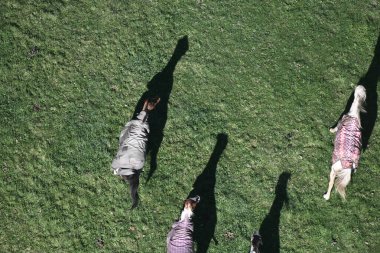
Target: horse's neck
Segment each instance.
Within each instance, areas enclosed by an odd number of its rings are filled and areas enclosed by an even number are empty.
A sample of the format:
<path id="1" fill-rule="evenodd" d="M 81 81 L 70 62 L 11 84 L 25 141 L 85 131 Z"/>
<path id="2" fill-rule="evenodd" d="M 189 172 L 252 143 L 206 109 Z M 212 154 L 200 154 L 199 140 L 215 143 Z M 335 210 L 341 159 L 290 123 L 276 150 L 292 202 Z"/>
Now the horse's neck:
<path id="1" fill-rule="evenodd" d="M 192 210 L 190 209 L 186 209 L 186 208 L 182 211 L 180 221 L 187 220 L 185 219 L 190 219 L 193 214 Z"/>

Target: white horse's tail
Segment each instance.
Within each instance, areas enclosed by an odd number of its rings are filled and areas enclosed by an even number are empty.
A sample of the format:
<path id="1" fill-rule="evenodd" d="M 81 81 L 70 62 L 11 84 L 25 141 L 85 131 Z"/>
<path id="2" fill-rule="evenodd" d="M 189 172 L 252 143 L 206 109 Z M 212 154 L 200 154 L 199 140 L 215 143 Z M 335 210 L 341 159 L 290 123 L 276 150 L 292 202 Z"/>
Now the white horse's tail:
<path id="1" fill-rule="evenodd" d="M 335 180 L 336 188 L 337 192 L 340 194 L 343 199 L 345 199 L 346 194 L 345 191 L 346 187 L 349 183 L 351 179 L 351 170 L 349 169 L 340 169 L 340 170 L 336 172 L 336 182 Z"/>

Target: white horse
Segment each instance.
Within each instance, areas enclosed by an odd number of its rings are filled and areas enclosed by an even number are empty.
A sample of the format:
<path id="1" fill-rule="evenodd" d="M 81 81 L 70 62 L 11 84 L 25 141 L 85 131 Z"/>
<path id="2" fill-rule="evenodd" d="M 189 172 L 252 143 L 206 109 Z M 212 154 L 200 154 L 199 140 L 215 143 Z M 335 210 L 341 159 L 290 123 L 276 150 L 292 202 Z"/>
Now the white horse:
<path id="1" fill-rule="evenodd" d="M 332 159 L 332 164 L 329 183 L 327 192 L 323 196 L 327 201 L 330 197 L 331 192 L 335 180 L 336 189 L 344 200 L 346 195 L 345 190 L 351 179 L 351 173 L 356 171 L 357 167 L 358 167 L 362 144 L 361 135 L 362 137 L 361 129 L 360 112 L 365 112 L 363 105 L 366 99 L 366 90 L 362 85 L 358 85 L 355 90 L 353 102 L 348 113 L 344 115 L 336 127 L 331 129 L 329 131 L 336 134 Z"/>

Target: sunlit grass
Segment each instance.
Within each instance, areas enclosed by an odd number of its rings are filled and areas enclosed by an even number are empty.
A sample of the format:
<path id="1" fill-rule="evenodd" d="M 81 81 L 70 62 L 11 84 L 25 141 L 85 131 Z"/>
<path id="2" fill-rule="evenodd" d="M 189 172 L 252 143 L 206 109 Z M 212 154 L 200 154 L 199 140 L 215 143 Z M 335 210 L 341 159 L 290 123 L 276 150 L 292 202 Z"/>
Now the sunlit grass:
<path id="1" fill-rule="evenodd" d="M 272 3 L 241 1 L 131 1 L 108 2 L 63 0 L 50 2 L 2 1 L 0 5 L 0 58 L 0 135 L 0 252 L 165 252 L 166 236 L 172 223 L 178 216 L 182 201 L 189 194 L 196 179 L 203 171 L 213 151 L 218 133 L 228 134 L 228 143 L 217 165 L 215 191 L 217 218 L 215 234 L 218 245 L 211 241 L 208 252 L 247 252 L 251 233 L 260 228 L 275 198 L 275 189 L 280 174 L 285 171 L 293 174 L 287 186 L 289 201 L 281 210 L 279 231 L 280 252 L 377 252 L 379 233 L 379 126 L 375 125 L 369 147 L 362 156 L 361 166 L 348 188 L 348 199 L 345 203 L 334 193 L 328 203 L 321 197 L 327 186 L 333 136 L 327 131 L 343 110 L 355 84 L 368 69 L 380 28 L 380 4 L 375 1 L 361 1 L 356 3 L 292 1 Z M 165 67 L 179 39 L 187 34 L 190 48 L 176 66 L 163 140 L 158 155 L 158 168 L 149 182 L 145 182 L 146 172 L 140 186 L 141 205 L 131 212 L 127 185 L 111 174 L 110 165 L 117 148 L 117 137 L 125 122 L 129 120 L 141 95 L 145 92 L 148 81 Z M 149 157 L 144 171 L 149 171 Z"/>

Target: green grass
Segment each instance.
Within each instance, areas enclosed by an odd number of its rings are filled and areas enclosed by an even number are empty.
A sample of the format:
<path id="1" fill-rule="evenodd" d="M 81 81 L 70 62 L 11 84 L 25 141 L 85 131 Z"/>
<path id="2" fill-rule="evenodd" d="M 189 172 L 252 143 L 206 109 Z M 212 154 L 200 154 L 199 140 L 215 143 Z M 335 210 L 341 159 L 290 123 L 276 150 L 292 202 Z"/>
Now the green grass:
<path id="1" fill-rule="evenodd" d="M 272 1 L 149 1 L 8 1 L 0 2 L 0 123 L 0 252 L 165 252 L 166 236 L 194 182 L 206 166 L 216 143 L 217 133 L 228 134 L 228 144 L 219 161 L 216 171 L 215 193 L 217 217 L 215 236 L 219 244 L 210 243 L 209 252 L 247 252 L 252 231 L 260 228 L 274 200 L 277 181 L 283 171 L 293 174 L 287 186 L 289 204 L 281 209 L 279 232 L 281 252 L 379 252 L 380 222 L 379 180 L 380 128 L 376 123 L 367 149 L 362 155 L 361 166 L 348 188 L 348 198 L 345 203 L 334 193 L 328 203 L 321 197 L 327 186 L 333 136 L 327 131 L 343 110 L 354 86 L 370 66 L 380 29 L 380 1 Z M 119 132 L 129 119 L 149 80 L 164 68 L 171 56 L 178 40 L 186 34 L 189 40 L 189 50 L 176 66 L 163 140 L 158 155 L 158 168 L 148 184 L 143 179 L 140 187 L 141 205 L 131 212 L 127 186 L 111 174 L 110 165 L 117 149 Z M 96 241 L 102 237 L 104 247 L 97 245 Z M 149 159 L 144 170 L 149 171 Z"/>

